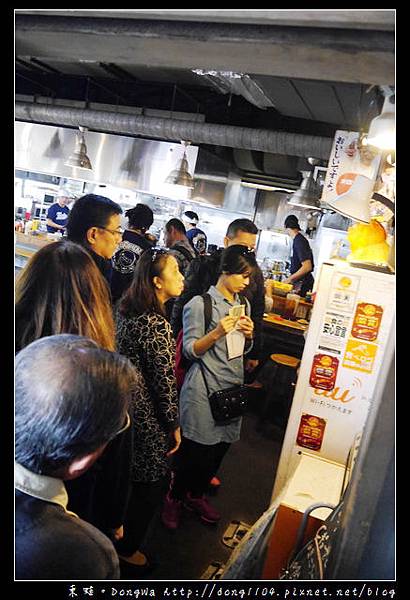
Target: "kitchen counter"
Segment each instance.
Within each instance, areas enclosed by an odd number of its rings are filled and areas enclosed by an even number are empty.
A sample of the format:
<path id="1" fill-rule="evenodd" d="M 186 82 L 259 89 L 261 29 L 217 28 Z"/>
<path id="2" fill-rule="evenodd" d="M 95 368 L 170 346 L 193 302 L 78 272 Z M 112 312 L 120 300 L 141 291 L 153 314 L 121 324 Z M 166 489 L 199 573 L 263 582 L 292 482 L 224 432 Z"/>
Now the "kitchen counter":
<path id="1" fill-rule="evenodd" d="M 304 335 L 309 326 L 301 324 L 296 321 L 292 321 L 283 318 L 279 315 L 275 313 L 264 314 L 263 323 L 263 356 L 265 360 L 273 353 L 280 353 L 289 355 L 300 359 L 302 357 L 305 341 Z"/>
<path id="2" fill-rule="evenodd" d="M 51 239 L 47 237 L 47 234 L 41 233 L 37 235 L 26 234 L 19 232 L 15 232 L 15 267 L 22 268 L 26 263 L 28 259 L 44 246 L 57 240 Z"/>
<path id="3" fill-rule="evenodd" d="M 297 321 L 293 321 L 286 319 L 275 313 L 269 313 L 264 315 L 263 322 L 267 327 L 271 326 L 278 329 L 285 331 L 292 334 L 301 335 L 307 330 L 309 324 L 302 324 Z"/>

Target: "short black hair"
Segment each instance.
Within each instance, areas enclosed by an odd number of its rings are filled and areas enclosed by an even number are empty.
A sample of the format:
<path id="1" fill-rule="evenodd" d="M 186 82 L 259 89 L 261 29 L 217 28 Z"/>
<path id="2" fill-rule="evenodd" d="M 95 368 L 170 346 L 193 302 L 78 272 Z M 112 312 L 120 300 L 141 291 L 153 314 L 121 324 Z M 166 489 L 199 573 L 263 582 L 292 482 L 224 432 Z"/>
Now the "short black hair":
<path id="1" fill-rule="evenodd" d="M 248 233 L 256 235 L 258 232 L 258 227 L 249 219 L 243 218 L 241 219 L 237 219 L 231 222 L 228 227 L 226 234 L 226 238 L 227 237 L 231 239 L 236 237 L 236 235 L 240 232 Z"/>
<path id="2" fill-rule="evenodd" d="M 219 271 L 220 273 L 224 272 L 230 274 L 239 274 L 247 272 L 247 271 L 252 272 L 257 265 L 255 254 L 253 249 L 248 248 L 243 245 L 236 244 L 227 247 L 222 252 L 220 262 Z"/>
<path id="3" fill-rule="evenodd" d="M 199 217 L 196 212 L 190 211 L 186 211 L 185 213 L 184 211 L 184 216 L 187 217 L 187 220 L 193 219 L 194 220 L 199 221 Z"/>
<path id="4" fill-rule="evenodd" d="M 298 219 L 295 215 L 292 214 L 287 216 L 284 223 L 285 228 L 296 229 L 301 230 Z"/>
<path id="5" fill-rule="evenodd" d="M 70 211 L 66 226 L 67 230 L 67 237 L 72 241 L 82 244 L 86 243 L 86 235 L 88 230 L 92 227 L 105 227 L 113 214 L 122 214 L 122 210 L 121 206 L 107 197 L 93 194 L 87 194 L 76 201 Z"/>
<path id="6" fill-rule="evenodd" d="M 186 229 L 183 223 L 180 219 L 175 218 L 171 218 L 165 225 L 166 232 L 167 231 L 169 231 L 171 227 L 183 234 L 186 235 Z"/>
<path id="7" fill-rule="evenodd" d="M 131 396 L 136 384 L 135 369 L 127 358 L 117 353 L 100 348 L 95 342 L 82 336 L 61 334 L 41 338 L 31 343 L 17 354 L 15 364 L 15 453 L 16 461 L 34 473 L 51 476 L 60 476 L 75 459 L 93 452 L 112 439 L 124 424 Z"/>
<path id="8" fill-rule="evenodd" d="M 125 213 L 125 215 L 128 219 L 129 226 L 137 228 L 143 230 L 147 230 L 153 224 L 154 218 L 153 212 L 150 207 L 142 203 L 138 203 L 134 208 L 128 209 Z"/>

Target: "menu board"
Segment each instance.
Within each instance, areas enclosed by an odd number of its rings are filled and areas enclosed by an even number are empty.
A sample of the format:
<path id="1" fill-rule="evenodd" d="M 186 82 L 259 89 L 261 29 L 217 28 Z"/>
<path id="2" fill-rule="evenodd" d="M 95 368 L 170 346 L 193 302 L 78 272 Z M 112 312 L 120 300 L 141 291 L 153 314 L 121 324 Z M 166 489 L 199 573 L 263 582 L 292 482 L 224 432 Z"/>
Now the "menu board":
<path id="1" fill-rule="evenodd" d="M 337 462 L 344 462 L 355 435 L 362 430 L 372 403 L 387 339 L 393 321 L 395 282 L 394 276 L 356 268 L 346 264 L 322 266 L 326 271 L 326 286 L 322 287 L 319 279 L 318 293 L 319 307 L 315 307 L 316 317 L 310 324 L 301 366 L 301 373 L 295 394 L 304 394 L 299 406 L 299 415 L 294 434 L 295 446 L 305 448 Z"/>

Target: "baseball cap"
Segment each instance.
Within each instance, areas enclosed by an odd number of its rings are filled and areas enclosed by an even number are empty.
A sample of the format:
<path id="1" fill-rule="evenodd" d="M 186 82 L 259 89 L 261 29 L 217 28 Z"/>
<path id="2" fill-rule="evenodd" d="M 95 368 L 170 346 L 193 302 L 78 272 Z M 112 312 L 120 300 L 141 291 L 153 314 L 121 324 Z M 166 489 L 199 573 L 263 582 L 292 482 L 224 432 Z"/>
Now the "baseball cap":
<path id="1" fill-rule="evenodd" d="M 57 193 L 56 198 L 64 197 L 72 199 L 76 198 L 76 195 L 68 189 L 66 188 L 61 188 Z"/>
<path id="2" fill-rule="evenodd" d="M 298 218 L 294 215 L 288 215 L 285 220 L 284 224 L 285 228 L 296 229 L 301 229 L 299 223 Z"/>

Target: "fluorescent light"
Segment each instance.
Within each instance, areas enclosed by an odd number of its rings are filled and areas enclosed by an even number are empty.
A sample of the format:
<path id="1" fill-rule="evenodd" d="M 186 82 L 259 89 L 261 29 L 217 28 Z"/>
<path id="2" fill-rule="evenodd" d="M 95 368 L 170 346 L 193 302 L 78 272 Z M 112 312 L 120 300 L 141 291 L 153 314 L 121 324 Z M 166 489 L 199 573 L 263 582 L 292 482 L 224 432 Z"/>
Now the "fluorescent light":
<path id="1" fill-rule="evenodd" d="M 263 184 L 254 183 L 241 181 L 241 185 L 245 187 L 264 190 L 267 191 L 280 191 L 288 193 L 292 193 L 296 190 L 287 189 L 287 188 L 271 186 Z"/>

